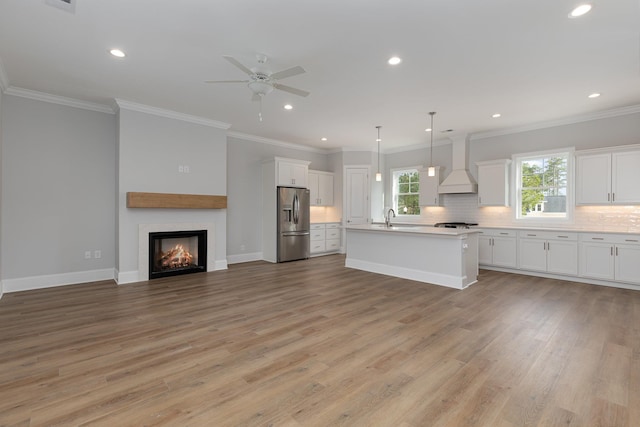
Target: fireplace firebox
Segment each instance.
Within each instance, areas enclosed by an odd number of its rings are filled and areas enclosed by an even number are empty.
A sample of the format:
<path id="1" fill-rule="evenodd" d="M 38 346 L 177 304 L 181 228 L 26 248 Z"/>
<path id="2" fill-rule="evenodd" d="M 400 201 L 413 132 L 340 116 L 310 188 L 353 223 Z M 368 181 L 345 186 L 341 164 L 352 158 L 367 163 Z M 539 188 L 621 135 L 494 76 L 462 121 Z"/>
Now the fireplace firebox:
<path id="1" fill-rule="evenodd" d="M 153 232 L 149 232 L 149 279 L 201 272 L 207 272 L 207 230 L 191 230 L 189 231 Z"/>

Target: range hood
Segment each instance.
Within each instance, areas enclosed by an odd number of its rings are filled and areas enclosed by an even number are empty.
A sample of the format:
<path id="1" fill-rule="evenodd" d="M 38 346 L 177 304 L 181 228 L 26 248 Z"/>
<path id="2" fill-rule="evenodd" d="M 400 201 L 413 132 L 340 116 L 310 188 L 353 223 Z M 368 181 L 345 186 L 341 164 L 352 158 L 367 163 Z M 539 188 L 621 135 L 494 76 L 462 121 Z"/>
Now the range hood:
<path id="1" fill-rule="evenodd" d="M 443 194 L 470 193 L 477 193 L 477 184 L 468 170 L 468 154 L 469 142 L 467 137 L 452 140 L 452 171 L 439 186 L 438 193 Z"/>

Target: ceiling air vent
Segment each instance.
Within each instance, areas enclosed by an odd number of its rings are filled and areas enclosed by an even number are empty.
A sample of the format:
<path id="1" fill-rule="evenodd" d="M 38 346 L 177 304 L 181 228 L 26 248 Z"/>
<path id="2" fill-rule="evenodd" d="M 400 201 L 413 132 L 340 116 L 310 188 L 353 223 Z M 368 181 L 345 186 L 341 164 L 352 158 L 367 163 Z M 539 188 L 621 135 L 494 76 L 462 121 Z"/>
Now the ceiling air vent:
<path id="1" fill-rule="evenodd" d="M 66 11 L 71 13 L 75 13 L 75 8 L 76 0 L 45 0 L 45 3 L 52 6 Z"/>

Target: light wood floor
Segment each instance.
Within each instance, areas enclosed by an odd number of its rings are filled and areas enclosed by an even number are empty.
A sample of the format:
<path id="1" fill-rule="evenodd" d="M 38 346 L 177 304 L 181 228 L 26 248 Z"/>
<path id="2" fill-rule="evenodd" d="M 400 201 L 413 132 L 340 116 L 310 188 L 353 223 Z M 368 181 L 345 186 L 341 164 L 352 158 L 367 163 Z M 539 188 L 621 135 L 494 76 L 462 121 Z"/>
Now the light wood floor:
<path id="1" fill-rule="evenodd" d="M 229 270 L 120 286 L 104 282 L 9 294 L 0 299 L 0 425 L 209 426 L 488 426 L 640 426 L 640 292 L 481 270 L 480 281 L 463 292 L 344 268 L 344 256 L 336 255 L 277 265 L 260 262 L 232 265 Z"/>

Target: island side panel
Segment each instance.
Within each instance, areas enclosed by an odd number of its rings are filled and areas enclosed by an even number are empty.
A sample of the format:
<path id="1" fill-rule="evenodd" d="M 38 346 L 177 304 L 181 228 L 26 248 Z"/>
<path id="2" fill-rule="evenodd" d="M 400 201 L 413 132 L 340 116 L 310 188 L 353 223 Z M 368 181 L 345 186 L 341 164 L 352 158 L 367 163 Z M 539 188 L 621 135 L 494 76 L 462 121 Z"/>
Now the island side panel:
<path id="1" fill-rule="evenodd" d="M 345 266 L 362 270 L 461 289 L 475 282 L 477 278 L 477 237 L 468 238 L 470 234 L 463 234 L 456 236 L 444 236 L 435 234 L 415 233 L 392 233 L 381 231 L 347 229 L 347 253 Z"/>

